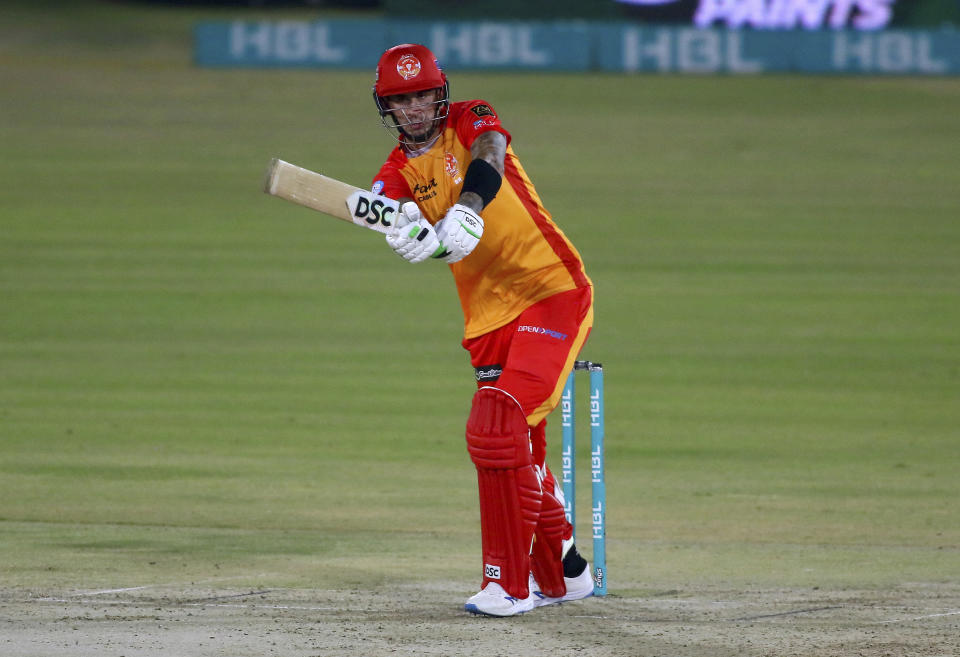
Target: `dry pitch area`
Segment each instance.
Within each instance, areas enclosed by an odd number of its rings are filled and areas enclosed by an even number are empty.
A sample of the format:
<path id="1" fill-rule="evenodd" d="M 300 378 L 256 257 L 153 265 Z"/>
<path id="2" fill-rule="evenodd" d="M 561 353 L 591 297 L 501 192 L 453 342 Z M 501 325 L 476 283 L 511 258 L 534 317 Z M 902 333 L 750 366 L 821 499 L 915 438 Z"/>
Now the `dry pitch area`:
<path id="1" fill-rule="evenodd" d="M 960 656 L 960 584 L 904 587 L 889 591 L 837 590 L 733 590 L 665 591 L 641 597 L 610 596 L 539 609 L 511 620 L 475 617 L 462 612 L 463 587 L 460 583 L 402 588 L 396 591 L 252 590 L 210 589 L 199 583 L 188 587 L 162 586 L 100 591 L 4 590 L 0 602 L 0 654 L 11 657 L 101 656 L 229 656 L 412 655 L 502 655 L 692 657 L 756 656 L 859 657 Z"/>

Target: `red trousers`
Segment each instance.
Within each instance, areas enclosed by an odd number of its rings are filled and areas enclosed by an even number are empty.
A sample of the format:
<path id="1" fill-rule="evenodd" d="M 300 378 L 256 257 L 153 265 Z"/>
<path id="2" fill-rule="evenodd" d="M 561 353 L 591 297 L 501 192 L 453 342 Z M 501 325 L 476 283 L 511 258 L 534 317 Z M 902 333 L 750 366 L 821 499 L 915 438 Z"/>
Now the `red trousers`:
<path id="1" fill-rule="evenodd" d="M 531 306 L 512 322 L 487 334 L 463 341 L 463 346 L 470 352 L 471 362 L 475 369 L 478 387 L 491 386 L 504 390 L 520 403 L 531 431 L 530 438 L 533 461 L 539 472 L 544 497 L 540 523 L 537 530 L 539 543 L 534 546 L 533 569 L 545 591 L 549 585 L 556 595 L 563 595 L 562 568 L 559 563 L 559 540 L 571 538 L 573 528 L 563 515 L 563 496 L 555 478 L 546 465 L 546 416 L 558 405 L 567 378 L 590 332 L 593 323 L 592 288 L 585 287 L 553 295 Z"/>

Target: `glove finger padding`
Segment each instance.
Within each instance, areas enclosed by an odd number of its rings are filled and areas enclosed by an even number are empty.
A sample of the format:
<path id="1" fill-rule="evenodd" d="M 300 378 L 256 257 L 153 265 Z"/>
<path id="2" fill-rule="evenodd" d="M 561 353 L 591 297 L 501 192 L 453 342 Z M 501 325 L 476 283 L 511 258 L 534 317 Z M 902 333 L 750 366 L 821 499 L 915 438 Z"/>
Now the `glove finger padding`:
<path id="1" fill-rule="evenodd" d="M 426 219 L 421 218 L 399 228 L 392 234 L 386 236 L 387 243 L 399 256 L 412 263 L 422 262 L 435 253 L 443 250 L 435 231 Z"/>
<path id="2" fill-rule="evenodd" d="M 449 210 L 444 218 L 437 226 L 437 236 L 448 253 L 443 257 L 444 261 L 451 264 L 457 262 L 467 256 L 475 249 L 481 238 L 484 230 L 484 223 L 481 217 L 468 207 L 457 203 Z"/>
<path id="3" fill-rule="evenodd" d="M 400 211 L 396 216 L 395 223 L 396 228 L 400 228 L 410 223 L 419 221 L 422 217 L 422 213 L 416 203 L 412 201 L 407 201 L 401 206 Z"/>

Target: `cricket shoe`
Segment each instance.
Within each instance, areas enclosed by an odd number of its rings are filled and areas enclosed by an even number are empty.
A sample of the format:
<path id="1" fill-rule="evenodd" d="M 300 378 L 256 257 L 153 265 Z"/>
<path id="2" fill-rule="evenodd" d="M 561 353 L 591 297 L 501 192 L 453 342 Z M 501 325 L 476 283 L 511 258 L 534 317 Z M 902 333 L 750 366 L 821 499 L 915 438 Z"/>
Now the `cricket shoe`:
<path id="1" fill-rule="evenodd" d="M 567 592 L 561 601 L 569 601 L 582 599 L 594 595 L 594 582 L 591 569 L 588 563 L 578 552 L 572 538 L 563 542 L 563 556 L 562 561 L 564 573 L 564 578 Z"/>
<path id="2" fill-rule="evenodd" d="M 563 598 L 555 597 L 551 597 L 542 592 L 538 583 L 531 572 L 529 579 L 529 589 L 534 601 L 534 607 L 540 607 L 561 602 Z"/>
<path id="3" fill-rule="evenodd" d="M 518 615 L 534 609 L 534 598 L 531 594 L 525 599 L 519 599 L 509 595 L 498 583 L 490 582 L 482 590 L 467 600 L 465 610 L 474 614 L 501 617 Z"/>
<path id="4" fill-rule="evenodd" d="M 582 572 L 575 577 L 565 577 L 566 593 L 561 600 L 563 602 L 583 599 L 594 595 L 594 582 L 589 564 L 585 564 Z"/>
<path id="5" fill-rule="evenodd" d="M 548 596 L 542 592 L 532 573 L 531 573 L 529 586 L 536 607 L 544 606 L 557 603 L 578 600 L 592 596 L 594 592 L 594 582 L 588 562 L 579 554 L 572 539 L 568 539 L 563 545 L 563 565 L 566 594 L 559 598 Z"/>
<path id="6" fill-rule="evenodd" d="M 592 596 L 594 592 L 594 584 L 589 566 L 585 566 L 581 574 L 573 578 L 565 577 L 566 594 L 562 597 L 551 597 L 542 592 L 539 585 L 533 575 L 530 575 L 529 585 L 535 608 L 558 603 L 583 599 Z"/>

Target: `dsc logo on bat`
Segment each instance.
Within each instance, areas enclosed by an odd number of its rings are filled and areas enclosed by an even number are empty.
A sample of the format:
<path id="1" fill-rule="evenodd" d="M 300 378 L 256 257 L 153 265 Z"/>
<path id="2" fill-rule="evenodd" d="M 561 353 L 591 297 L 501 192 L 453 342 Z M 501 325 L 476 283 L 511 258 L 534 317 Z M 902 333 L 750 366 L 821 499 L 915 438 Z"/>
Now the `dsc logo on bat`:
<path id="1" fill-rule="evenodd" d="M 393 230 L 393 217 L 398 209 L 398 204 L 392 199 L 359 189 L 346 200 L 354 223 L 388 234 Z"/>

